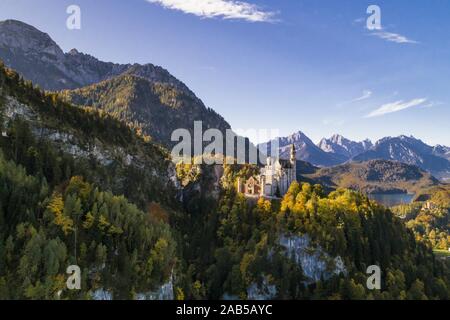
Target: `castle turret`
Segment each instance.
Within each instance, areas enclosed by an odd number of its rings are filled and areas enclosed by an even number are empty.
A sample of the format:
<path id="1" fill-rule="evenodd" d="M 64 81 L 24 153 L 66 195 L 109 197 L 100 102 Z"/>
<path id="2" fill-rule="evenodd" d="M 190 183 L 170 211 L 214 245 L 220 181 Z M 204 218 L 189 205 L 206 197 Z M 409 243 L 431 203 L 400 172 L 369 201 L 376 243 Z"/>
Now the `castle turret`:
<path id="1" fill-rule="evenodd" d="M 296 162 L 296 149 L 294 144 L 292 144 L 291 149 L 290 160 L 292 165 L 294 165 Z"/>
<path id="2" fill-rule="evenodd" d="M 292 166 L 291 177 L 289 184 L 297 180 L 296 171 L 297 158 L 296 157 L 296 149 L 294 144 L 292 144 L 291 149 L 290 161 Z"/>

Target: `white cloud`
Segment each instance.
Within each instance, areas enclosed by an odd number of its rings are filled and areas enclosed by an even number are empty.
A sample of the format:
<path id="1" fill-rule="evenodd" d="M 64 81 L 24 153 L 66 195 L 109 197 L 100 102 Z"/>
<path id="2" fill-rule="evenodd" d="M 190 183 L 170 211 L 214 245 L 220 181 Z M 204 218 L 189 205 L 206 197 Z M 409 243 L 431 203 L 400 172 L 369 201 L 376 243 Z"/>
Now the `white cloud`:
<path id="1" fill-rule="evenodd" d="M 425 98 L 417 98 L 419 99 L 414 99 L 410 101 L 397 101 L 395 102 L 382 105 L 381 107 L 373 111 L 369 114 L 364 117 L 368 118 L 382 116 L 386 114 L 392 113 L 407 109 L 413 107 L 421 105 L 427 101 L 427 99 Z"/>
<path id="2" fill-rule="evenodd" d="M 145 0 L 151 3 L 159 4 L 165 8 L 176 10 L 202 17 L 209 18 L 236 19 L 240 19 L 252 22 L 269 22 L 274 21 L 273 18 L 275 14 L 274 12 L 264 11 L 256 5 L 241 1 L 231 0 Z"/>
<path id="3" fill-rule="evenodd" d="M 343 119 L 342 119 L 327 118 L 322 120 L 323 125 L 328 126 L 342 126 L 345 124 L 345 120 Z"/>
<path id="4" fill-rule="evenodd" d="M 358 19 L 353 20 L 353 24 L 359 24 L 364 22 L 368 19 L 367 18 L 361 17 L 360 18 L 356 18 Z"/>
<path id="5" fill-rule="evenodd" d="M 368 99 L 372 96 L 373 92 L 369 90 L 364 90 L 361 96 L 354 99 L 337 104 L 337 107 L 342 107 L 346 105 L 361 101 Z"/>
<path id="6" fill-rule="evenodd" d="M 430 102 L 422 106 L 424 108 L 431 108 L 437 106 L 443 105 L 445 103 L 438 101 L 430 101 Z"/>
<path id="7" fill-rule="evenodd" d="M 390 42 L 393 42 L 401 44 L 417 44 L 418 42 L 414 40 L 412 40 L 402 35 L 395 33 L 383 31 L 379 31 L 375 32 L 372 32 L 371 35 L 373 35 Z"/>
<path id="8" fill-rule="evenodd" d="M 372 96 L 372 91 L 368 90 L 364 90 L 362 96 L 361 96 L 357 98 L 352 100 L 351 102 L 356 102 L 368 99 Z"/>

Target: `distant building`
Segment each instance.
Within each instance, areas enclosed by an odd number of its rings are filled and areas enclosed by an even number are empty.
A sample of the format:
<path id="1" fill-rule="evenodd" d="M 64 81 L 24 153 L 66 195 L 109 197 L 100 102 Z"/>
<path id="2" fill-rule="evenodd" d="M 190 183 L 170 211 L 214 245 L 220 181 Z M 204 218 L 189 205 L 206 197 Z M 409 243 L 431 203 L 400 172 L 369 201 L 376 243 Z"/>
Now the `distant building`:
<path id="1" fill-rule="evenodd" d="M 238 192 L 250 197 L 280 197 L 286 194 L 292 182 L 296 181 L 296 150 L 294 145 L 291 148 L 290 160 L 274 159 L 268 156 L 266 165 L 260 170 L 260 175 L 252 177 L 245 181 L 238 179 Z"/>

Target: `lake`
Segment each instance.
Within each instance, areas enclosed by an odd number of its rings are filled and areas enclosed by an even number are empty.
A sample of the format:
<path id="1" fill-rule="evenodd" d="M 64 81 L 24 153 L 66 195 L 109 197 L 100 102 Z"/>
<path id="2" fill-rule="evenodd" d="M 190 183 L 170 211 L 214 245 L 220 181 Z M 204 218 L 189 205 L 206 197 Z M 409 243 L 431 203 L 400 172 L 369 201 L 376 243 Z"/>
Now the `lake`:
<path id="1" fill-rule="evenodd" d="M 391 207 L 403 204 L 408 204 L 412 202 L 414 198 L 415 194 L 369 194 L 368 196 L 370 199 L 375 201 L 382 205 L 387 207 Z"/>

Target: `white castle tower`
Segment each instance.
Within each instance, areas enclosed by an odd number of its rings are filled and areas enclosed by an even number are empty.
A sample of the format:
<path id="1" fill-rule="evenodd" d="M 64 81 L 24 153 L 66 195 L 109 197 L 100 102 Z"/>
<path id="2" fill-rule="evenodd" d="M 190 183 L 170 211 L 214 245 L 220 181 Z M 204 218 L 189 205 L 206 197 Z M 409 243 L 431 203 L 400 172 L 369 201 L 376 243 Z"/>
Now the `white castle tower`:
<path id="1" fill-rule="evenodd" d="M 293 183 L 291 182 L 296 181 L 296 165 L 297 161 L 296 156 L 296 149 L 294 144 L 292 144 L 291 149 L 290 160 L 292 168 L 291 173 L 290 183 Z M 289 185 L 290 187 L 290 184 Z"/>

